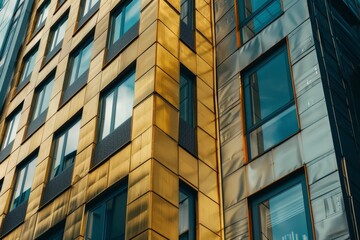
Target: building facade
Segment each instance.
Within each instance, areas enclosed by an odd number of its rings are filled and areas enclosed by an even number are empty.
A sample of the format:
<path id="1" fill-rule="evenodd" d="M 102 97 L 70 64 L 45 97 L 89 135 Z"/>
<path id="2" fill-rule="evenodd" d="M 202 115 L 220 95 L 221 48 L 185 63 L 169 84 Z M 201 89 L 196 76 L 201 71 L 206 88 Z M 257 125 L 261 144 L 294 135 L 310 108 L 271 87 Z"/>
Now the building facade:
<path id="1" fill-rule="evenodd" d="M 0 123 L 0 239 L 166 239 L 359 239 L 360 194 L 359 177 L 359 87 L 360 69 L 359 2 L 355 0 L 271 0 L 267 1 L 227 0 L 36 0 L 19 2 L 13 7 L 27 6 L 25 13 L 13 15 L 23 19 L 22 29 L 9 44 L 14 47 L 4 60 L 14 64 L 4 66 L 6 84 L 1 89 L 4 103 Z"/>

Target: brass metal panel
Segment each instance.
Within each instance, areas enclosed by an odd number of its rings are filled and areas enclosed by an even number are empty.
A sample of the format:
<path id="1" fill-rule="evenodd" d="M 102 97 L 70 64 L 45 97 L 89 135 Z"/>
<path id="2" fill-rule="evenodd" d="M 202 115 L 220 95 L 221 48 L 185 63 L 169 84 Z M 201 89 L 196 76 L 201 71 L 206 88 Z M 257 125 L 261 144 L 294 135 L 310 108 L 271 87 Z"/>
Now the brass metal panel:
<path id="1" fill-rule="evenodd" d="M 170 76 L 177 81 L 179 81 L 180 71 L 180 67 L 179 60 L 175 57 L 161 45 L 157 44 L 156 62 L 159 67 Z"/>
<path id="2" fill-rule="evenodd" d="M 95 77 L 101 75 L 100 72 L 101 74 L 104 58 L 104 52 L 106 51 L 102 51 L 91 60 L 89 68 L 88 81 L 93 79 Z M 101 81 L 101 77 L 100 78 L 99 76 L 97 80 L 100 82 Z M 100 89 L 96 89 L 96 94 L 99 90 Z M 94 90 L 91 91 L 95 91 L 95 88 Z M 88 86 L 89 88 L 89 83 Z M 86 95 L 88 95 L 87 93 Z"/>
<path id="3" fill-rule="evenodd" d="M 15 168 L 11 169 L 7 169 L 6 177 L 4 179 L 2 187 L 3 191 L 5 190 L 6 191 L 11 188 L 12 190 L 13 186 L 13 185 L 15 181 Z"/>
<path id="4" fill-rule="evenodd" d="M 159 96 L 155 96 L 155 125 L 171 137 L 176 140 L 178 139 L 179 132 L 179 117 L 178 110 L 173 107 L 161 98 Z"/>
<path id="5" fill-rule="evenodd" d="M 131 171 L 129 175 L 128 192 L 128 203 L 131 203 L 151 190 L 151 180 L 152 160 L 148 160 L 148 161 L 144 163 L 132 171 Z"/>
<path id="6" fill-rule="evenodd" d="M 153 155 L 156 160 L 157 160 L 172 171 L 177 174 L 178 172 L 179 165 L 178 158 L 178 149 L 177 142 L 172 139 L 167 135 L 159 129 L 156 127 L 154 127 L 154 134 L 153 151 Z"/>
<path id="7" fill-rule="evenodd" d="M 27 210 L 25 218 L 26 219 L 33 215 L 37 212 L 39 208 L 43 190 L 44 188 L 44 184 L 42 184 L 36 188 L 32 188 L 31 191 L 28 202 Z"/>
<path id="8" fill-rule="evenodd" d="M 68 119 L 70 110 L 70 106 L 69 102 L 63 106 L 55 115 L 55 120 L 54 129 L 56 130 L 60 128 Z"/>
<path id="9" fill-rule="evenodd" d="M 192 184 L 196 188 L 198 188 L 199 184 L 199 176 L 198 172 L 199 166 L 198 168 L 199 160 L 194 157 L 186 151 L 179 147 L 179 175 L 186 180 Z"/>
<path id="10" fill-rule="evenodd" d="M 131 156 L 130 169 L 132 170 L 134 169 L 146 161 L 151 158 L 152 154 L 153 131 L 153 128 L 148 128 L 148 130 L 147 130 L 138 137 L 137 138 L 132 140 L 131 149 Z"/>
<path id="11" fill-rule="evenodd" d="M 2 191 L 2 195 L 0 197 L 0 214 L 1 214 L 5 213 L 5 209 L 7 211 L 8 209 L 8 205 L 11 203 L 9 203 L 11 195 L 11 190 L 7 190 L 7 188 L 5 192 L 5 190 L 3 187 Z"/>
<path id="12" fill-rule="evenodd" d="M 199 101 L 210 110 L 213 112 L 215 112 L 214 96 L 214 92 L 212 88 L 207 85 L 202 79 L 198 78 L 197 79 L 196 83 L 197 89 L 197 97 L 198 101 Z"/>
<path id="13" fill-rule="evenodd" d="M 213 67 L 213 48 L 211 43 L 199 33 L 197 31 L 196 34 L 196 45 L 197 53 L 209 66 Z"/>
<path id="14" fill-rule="evenodd" d="M 151 227 L 157 232 L 164 236 L 168 239 L 178 239 L 178 208 L 168 202 L 156 194 L 151 194 L 152 198 L 151 221 Z"/>
<path id="15" fill-rule="evenodd" d="M 196 54 L 186 45 L 182 42 L 180 42 L 180 62 L 186 66 L 192 73 L 196 74 L 197 67 L 196 64 Z"/>
<path id="16" fill-rule="evenodd" d="M 216 137 L 215 118 L 215 114 L 212 112 L 201 103 L 202 102 L 197 101 L 197 114 L 198 126 L 214 138 Z"/>
<path id="17" fill-rule="evenodd" d="M 216 171 L 215 171 L 211 168 L 201 161 L 199 161 L 199 191 L 200 191 L 217 203 L 219 203 L 219 195 L 218 188 L 219 190 L 218 179 L 218 175 Z"/>
<path id="18" fill-rule="evenodd" d="M 138 48 L 137 55 L 141 55 L 147 49 L 156 42 L 157 34 L 157 23 L 156 20 L 153 24 L 148 27 L 145 31 L 140 34 L 138 41 Z"/>
<path id="19" fill-rule="evenodd" d="M 59 104 L 61 97 L 61 92 L 60 92 L 57 94 L 50 100 L 48 108 L 47 117 L 47 121 L 51 120 L 51 119 L 56 113 L 58 109 Z M 45 131 L 44 134 L 44 136 L 48 136 L 53 132 L 51 131 Z M 55 117 L 53 120 L 54 122 L 53 122 L 51 127 L 55 127 L 54 126 L 55 121 Z M 53 128 L 51 128 L 52 131 Z M 47 135 L 45 135 L 46 133 Z M 55 82 L 54 83 L 55 85 Z M 53 89 L 54 91 L 54 88 Z"/>
<path id="20" fill-rule="evenodd" d="M 94 37 L 94 39 L 96 39 L 100 36 L 105 32 L 109 29 L 108 28 L 110 21 L 110 12 L 103 17 L 101 18 L 99 17 L 100 13 L 98 16 L 98 21 L 96 25 Z M 100 9 L 102 9 L 101 7 Z"/>
<path id="21" fill-rule="evenodd" d="M 92 144 L 85 149 L 79 153 L 77 154 L 74 165 L 73 176 L 72 182 L 73 184 L 82 178 L 86 175 L 87 175 L 90 168 L 90 165 L 93 154 L 93 150 L 95 146 L 95 144 Z"/>
<path id="22" fill-rule="evenodd" d="M 68 206 L 70 195 L 70 190 L 71 189 L 67 190 L 59 196 L 54 200 L 52 206 L 53 206 L 52 213 L 52 218 L 51 225 L 53 226 L 61 221 L 65 219 L 68 211 Z"/>
<path id="23" fill-rule="evenodd" d="M 198 155 L 199 159 L 200 159 L 214 170 L 217 171 L 217 161 L 216 144 L 216 140 L 201 129 L 197 127 L 198 145 Z"/>
<path id="24" fill-rule="evenodd" d="M 82 234 L 81 232 L 84 227 L 83 228 L 84 223 L 83 222 L 85 208 L 83 204 L 82 206 L 72 213 L 67 217 L 64 231 L 64 235 L 63 239 L 75 239 Z"/>
<path id="25" fill-rule="evenodd" d="M 91 80 L 87 83 L 85 97 L 85 103 L 86 103 L 92 99 L 95 96 L 99 93 L 100 89 L 101 77 L 103 75 L 99 74 L 98 74 Z M 97 59 L 99 57 L 95 58 Z M 92 60 L 95 61 L 97 61 L 96 60 Z M 89 75 L 90 77 L 90 72 Z M 91 73 L 91 70 L 90 71 Z"/>
<path id="26" fill-rule="evenodd" d="M 69 205 L 67 214 L 69 215 L 69 214 L 73 212 L 78 208 L 85 203 L 86 199 L 86 193 L 88 182 L 88 175 L 78 181 L 74 184 L 72 185 L 70 197 L 68 204 Z"/>
<path id="27" fill-rule="evenodd" d="M 222 238 L 218 235 L 216 235 L 221 233 L 215 233 L 210 230 L 202 225 L 200 224 L 198 228 L 199 239 L 210 240 L 221 240 Z"/>
<path id="28" fill-rule="evenodd" d="M 205 17 L 207 21 L 211 22 L 212 21 L 211 17 L 211 13 L 212 13 L 210 4 L 209 4 L 204 0 L 196 0 L 195 2 L 195 6 L 196 10 L 197 10 Z"/>
<path id="29" fill-rule="evenodd" d="M 151 208 L 150 203 L 151 193 L 148 193 L 143 196 L 135 201 L 129 204 L 128 203 L 127 210 L 126 233 L 126 239 L 130 239 L 135 236 L 142 232 L 150 227 L 150 220 Z"/>
<path id="30" fill-rule="evenodd" d="M 162 70 L 160 68 L 156 67 L 156 72 L 155 89 L 157 93 L 158 93 L 170 103 L 177 109 L 179 109 L 179 83 L 174 80 Z"/>
<path id="31" fill-rule="evenodd" d="M 18 147 L 15 151 L 14 150 L 8 158 L 7 156 L 7 170 L 14 169 L 19 161 L 19 156 L 20 150 Z M 30 146 L 30 144 L 27 145 Z"/>
<path id="32" fill-rule="evenodd" d="M 153 107 L 154 102 L 154 98 L 152 95 L 140 104 L 135 107 L 133 111 L 133 118 L 132 135 L 132 139 L 134 139 L 147 130 L 153 123 L 153 113 L 154 105 Z"/>
<path id="33" fill-rule="evenodd" d="M 128 146 L 120 151 L 110 158 L 109 165 L 110 163 L 109 169 L 109 173 L 108 186 L 110 186 L 115 183 L 129 174 L 130 168 L 130 167 L 131 145 L 128 145 Z"/>
<path id="34" fill-rule="evenodd" d="M 40 146 L 38 154 L 38 163 L 39 163 L 45 159 L 50 156 L 50 154 L 52 146 L 52 136 L 51 136 L 44 140 Z"/>
<path id="35" fill-rule="evenodd" d="M 37 214 L 34 214 L 26 220 L 25 221 L 23 225 L 21 233 L 21 238 L 19 239 L 33 239 L 34 232 L 36 223 Z"/>
<path id="36" fill-rule="evenodd" d="M 196 29 L 204 36 L 205 36 L 207 40 L 211 43 L 212 43 L 212 27 L 210 22 L 209 19 L 196 10 L 195 12 L 195 16 L 196 20 L 195 21 L 196 25 Z"/>
<path id="37" fill-rule="evenodd" d="M 155 160 L 153 162 L 153 169 L 151 175 L 153 176 L 152 181 L 152 190 L 160 196 L 170 202 L 174 205 L 177 206 L 179 202 L 179 183 L 178 176 L 159 163 Z"/>
<path id="38" fill-rule="evenodd" d="M 20 226 L 16 228 L 3 239 L 6 240 L 12 240 L 17 239 L 15 240 L 21 239 L 22 235 L 21 237 L 22 230 L 24 226 L 25 225 L 20 225 Z"/>
<path id="39" fill-rule="evenodd" d="M 223 199 L 224 209 L 226 209 L 230 207 L 244 199 L 248 194 L 248 190 L 247 175 L 245 167 L 243 167 L 238 170 L 230 175 L 229 175 L 223 179 Z M 256 179 L 251 179 L 254 180 Z"/>
<path id="40" fill-rule="evenodd" d="M 133 62 L 135 61 L 138 56 L 138 51 L 139 39 L 135 39 L 131 44 L 126 47 L 120 55 L 119 63 L 117 71 L 117 74 L 121 73 L 121 72 Z"/>
<path id="41" fill-rule="evenodd" d="M 214 83 L 213 68 L 204 60 L 200 57 L 197 54 L 196 60 L 197 58 L 197 76 L 201 78 L 207 85 L 213 89 L 214 87 Z"/>
<path id="42" fill-rule="evenodd" d="M 220 234 L 221 229 L 220 222 L 220 206 L 213 201 L 209 198 L 200 192 L 199 191 L 198 197 L 198 201 L 199 207 L 198 211 L 199 215 L 199 223 L 209 229 L 215 233 Z"/>
<path id="43" fill-rule="evenodd" d="M 143 76 L 136 80 L 135 84 L 134 99 L 134 106 L 136 106 L 154 92 L 155 70 L 155 68 L 153 68 L 143 75 Z"/>
<path id="44" fill-rule="evenodd" d="M 180 20 L 178 12 L 174 9 L 164 0 L 159 0 L 159 17 L 160 21 L 166 25 L 170 30 L 178 36 L 179 36 L 180 28 Z"/>
<path id="45" fill-rule="evenodd" d="M 156 52 L 156 48 L 157 44 L 154 44 L 142 54 L 138 57 L 136 64 L 136 79 L 138 79 L 155 65 L 156 58 L 155 60 Z"/>
<path id="46" fill-rule="evenodd" d="M 81 125 L 83 126 L 85 125 L 91 120 L 95 117 L 97 117 L 99 110 L 98 112 L 99 100 L 99 95 L 97 95 L 90 100 L 84 105 L 81 120 Z"/>
<path id="47" fill-rule="evenodd" d="M 144 8 L 141 13 L 140 18 L 139 33 L 141 33 L 153 23 L 157 19 L 158 15 L 158 0 L 154 0 Z"/>
<path id="48" fill-rule="evenodd" d="M 179 46 L 180 42 L 179 39 L 176 34 L 169 29 L 165 24 L 160 21 L 158 21 L 158 28 L 157 39 L 160 44 L 177 58 L 179 57 Z"/>
<path id="49" fill-rule="evenodd" d="M 92 199 L 96 196 L 101 192 L 105 190 L 107 186 L 108 178 L 109 161 L 106 161 L 94 171 L 88 174 L 88 186 L 86 199 L 88 201 Z"/>
<path id="50" fill-rule="evenodd" d="M 40 235 L 48 230 L 52 225 L 52 218 L 53 202 L 52 202 L 46 206 L 39 211 L 38 214 L 35 230 L 35 238 L 40 236 Z"/>
<path id="51" fill-rule="evenodd" d="M 96 142 L 97 125 L 97 118 L 93 118 L 92 120 L 87 123 L 82 127 L 81 126 L 79 140 L 78 144 L 77 151 L 80 152 L 92 144 L 95 144 Z"/>
<path id="52" fill-rule="evenodd" d="M 119 56 L 110 62 L 102 72 L 101 83 L 101 87 L 100 85 L 101 90 L 103 89 L 116 78 L 118 72 L 117 72 L 119 64 L 119 61 L 122 55 L 119 55 Z M 94 44 L 96 44 L 95 42 Z"/>
<path id="53" fill-rule="evenodd" d="M 137 237 L 132 238 L 132 240 L 149 240 L 147 239 L 156 240 L 164 240 L 168 239 L 164 237 L 154 231 L 150 230 L 146 230 L 145 232 L 141 233 L 142 234 L 135 236 Z"/>
<path id="54" fill-rule="evenodd" d="M 3 179 L 5 177 L 7 165 L 8 165 L 8 161 L 6 160 L 1 163 L 0 164 L 0 179 Z M 1 188 L 0 190 L 0 196 L 1 194 Z"/>

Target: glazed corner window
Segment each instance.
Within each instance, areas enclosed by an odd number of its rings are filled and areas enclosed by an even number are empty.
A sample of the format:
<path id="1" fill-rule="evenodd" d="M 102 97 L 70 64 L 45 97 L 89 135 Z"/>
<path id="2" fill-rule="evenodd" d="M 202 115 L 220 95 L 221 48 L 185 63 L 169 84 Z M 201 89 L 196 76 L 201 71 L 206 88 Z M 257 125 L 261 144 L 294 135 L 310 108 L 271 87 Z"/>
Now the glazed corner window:
<path id="1" fill-rule="evenodd" d="M 78 27 L 84 24 L 90 17 L 99 7 L 100 0 L 83 0 L 81 1 L 79 19 L 78 23 Z"/>
<path id="2" fill-rule="evenodd" d="M 255 66 L 249 69 L 243 74 L 244 84 L 246 127 L 247 137 L 249 149 L 249 159 L 254 158 L 274 146 L 278 144 L 298 131 L 298 123 L 291 76 L 288 58 L 287 47 L 282 47 L 272 54 L 260 62 Z"/>
<path id="3" fill-rule="evenodd" d="M 257 197 L 251 203 L 253 223 L 253 235 L 255 240 L 268 239 L 304 239 L 313 240 L 308 199 L 307 198 L 307 192 L 305 180 L 303 176 L 302 176 L 286 182 L 284 185 L 266 192 L 265 194 Z"/>
<path id="4" fill-rule="evenodd" d="M 51 28 L 50 33 L 47 49 L 46 60 L 44 61 L 47 61 L 55 55 L 61 48 L 65 32 L 66 28 L 67 19 L 67 15 L 63 17 Z"/>
<path id="5" fill-rule="evenodd" d="M 3 140 L 1 146 L 1 151 L 3 150 L 7 147 L 12 145 L 12 144 L 15 139 L 18 126 L 19 122 L 20 114 L 20 109 L 13 114 L 6 120 L 6 125 L 5 132 L 3 138 Z"/>
<path id="6" fill-rule="evenodd" d="M 54 178 L 60 174 L 65 170 L 73 165 L 77 150 L 78 143 L 79 139 L 80 127 L 80 120 L 70 126 L 66 130 L 62 132 L 55 138 L 54 142 L 53 163 L 52 165 L 50 179 Z"/>
<path id="7" fill-rule="evenodd" d="M 15 184 L 14 187 L 12 198 L 10 205 L 10 210 L 8 211 L 11 211 L 20 205 L 28 200 L 31 190 L 31 188 L 35 173 L 36 159 L 38 158 L 34 157 L 36 158 L 32 158 L 30 162 L 23 166 L 17 171 Z"/>
<path id="8" fill-rule="evenodd" d="M 195 16 L 195 11 L 194 0 L 181 0 L 180 5 L 180 39 L 188 45 L 191 49 L 195 49 L 195 20 L 194 22 Z"/>
<path id="9" fill-rule="evenodd" d="M 133 106 L 134 93 L 135 71 L 130 71 L 123 79 L 120 84 L 113 88 L 102 97 L 101 102 L 101 118 L 100 139 L 102 140 L 120 126 L 127 120 L 132 116 Z"/>
<path id="10" fill-rule="evenodd" d="M 179 240 L 195 240 L 196 238 L 196 202 L 195 191 L 191 189 L 187 186 L 184 184 L 180 184 L 179 199 Z"/>
<path id="11" fill-rule="evenodd" d="M 140 17 L 140 0 L 131 0 L 122 2 L 116 9 L 112 14 L 111 12 L 110 31 L 108 45 L 107 61 L 111 60 L 114 56 L 125 48 L 138 34 L 139 23 Z"/>
<path id="12" fill-rule="evenodd" d="M 181 66 L 180 77 L 180 108 L 179 131 L 179 144 L 191 153 L 195 155 L 197 154 L 196 145 L 196 123 L 197 125 L 196 116 L 196 77 L 193 73 L 183 66 Z"/>
<path id="13" fill-rule="evenodd" d="M 88 213 L 86 231 L 86 235 L 85 239 L 90 240 L 110 239 L 125 240 L 126 211 L 127 197 L 127 189 L 122 186 L 121 190 L 112 195 L 111 195 L 104 199 L 93 207 L 89 209 Z"/>
<path id="14" fill-rule="evenodd" d="M 39 9 L 37 13 L 36 19 L 35 22 L 36 23 L 34 29 L 34 33 L 36 33 L 41 28 L 45 25 L 45 22 L 48 15 L 50 2 L 48 1 L 46 1 Z"/>
<path id="15" fill-rule="evenodd" d="M 31 121 L 33 121 L 43 114 L 46 114 L 49 104 L 51 96 L 52 89 L 54 77 L 53 73 L 49 78 L 45 80 L 44 84 L 40 85 L 35 91 L 34 103 L 31 117 Z"/>
<path id="16" fill-rule="evenodd" d="M 37 46 L 34 50 L 30 50 L 32 51 L 26 56 L 25 56 L 22 69 L 18 86 L 18 88 L 20 88 L 26 84 L 30 79 L 35 63 L 37 54 Z"/>
<path id="17" fill-rule="evenodd" d="M 239 16 L 240 24 L 239 24 L 242 42 L 246 42 L 253 37 L 269 24 L 282 13 L 282 5 L 281 0 L 238 0 L 239 10 Z"/>

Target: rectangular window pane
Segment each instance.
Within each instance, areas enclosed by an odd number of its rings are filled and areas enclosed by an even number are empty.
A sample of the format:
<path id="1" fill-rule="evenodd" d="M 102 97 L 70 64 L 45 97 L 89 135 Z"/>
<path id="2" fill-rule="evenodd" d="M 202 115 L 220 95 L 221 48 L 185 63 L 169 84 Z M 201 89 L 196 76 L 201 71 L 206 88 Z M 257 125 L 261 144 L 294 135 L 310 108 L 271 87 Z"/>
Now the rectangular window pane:
<path id="1" fill-rule="evenodd" d="M 134 93 L 134 87 L 135 75 L 134 73 L 129 76 L 127 80 L 122 83 L 118 88 L 117 97 L 116 107 L 115 118 L 115 123 L 114 130 L 118 127 L 125 121 L 130 117 L 132 116 L 133 105 Z"/>
<path id="2" fill-rule="evenodd" d="M 179 196 L 179 239 L 182 240 L 195 240 L 196 238 L 196 214 L 195 191 L 191 189 L 186 185 L 181 183 L 180 185 Z"/>
<path id="3" fill-rule="evenodd" d="M 31 53 L 30 54 L 29 56 L 25 57 L 24 63 L 21 76 L 19 83 L 23 82 L 26 78 L 27 80 L 29 76 L 30 76 L 33 70 L 33 68 L 35 64 L 37 52 L 37 50 L 36 50 Z"/>
<path id="4" fill-rule="evenodd" d="M 104 101 L 103 99 L 103 104 L 102 123 L 101 136 L 102 139 L 106 137 L 110 132 L 111 130 L 111 126 L 113 110 L 114 95 L 115 95 L 113 91 L 112 93 L 105 97 Z"/>
<path id="5" fill-rule="evenodd" d="M 180 118 L 186 122 L 192 127 L 195 127 L 196 122 L 195 119 L 195 77 L 190 75 L 191 74 L 184 74 L 184 72 L 182 72 L 180 76 Z"/>
<path id="6" fill-rule="evenodd" d="M 70 77 L 68 81 L 68 86 L 70 86 L 76 81 L 77 77 L 77 70 L 78 70 L 77 68 L 80 64 L 80 54 L 77 54 L 74 58 L 70 60 L 71 62 L 69 69 L 70 75 Z"/>
<path id="7" fill-rule="evenodd" d="M 32 117 L 31 119 L 34 120 L 40 115 L 44 112 L 47 111 L 49 104 L 51 96 L 52 88 L 53 84 L 53 80 L 54 76 L 53 75 L 47 79 L 45 84 L 38 89 L 35 90 L 35 97 L 33 110 Z"/>
<path id="8" fill-rule="evenodd" d="M 6 122 L 6 128 L 2 144 L 1 150 L 2 150 L 15 140 L 15 138 L 18 126 L 20 116 L 20 112 L 18 112 L 10 119 L 7 121 Z"/>
<path id="9" fill-rule="evenodd" d="M 65 31 L 66 30 L 67 16 L 60 20 L 60 21 L 55 27 L 51 29 L 51 31 L 49 39 L 49 43 L 48 52 L 50 52 L 61 43 L 64 37 Z"/>
<path id="10" fill-rule="evenodd" d="M 113 17 L 112 26 L 112 39 L 111 44 L 115 43 L 116 41 L 120 39 L 121 35 L 121 29 L 123 18 L 122 16 L 123 14 L 121 10 L 118 14 Z"/>
<path id="11" fill-rule="evenodd" d="M 81 61 L 80 63 L 78 77 L 79 77 L 86 72 L 89 68 L 90 64 L 91 56 L 93 45 L 93 41 L 91 41 L 83 50 L 81 54 Z"/>
<path id="12" fill-rule="evenodd" d="M 138 22 L 140 17 L 140 0 L 132 0 L 126 7 L 125 11 L 125 15 L 124 28 L 123 33 L 127 32 L 130 28 Z"/>

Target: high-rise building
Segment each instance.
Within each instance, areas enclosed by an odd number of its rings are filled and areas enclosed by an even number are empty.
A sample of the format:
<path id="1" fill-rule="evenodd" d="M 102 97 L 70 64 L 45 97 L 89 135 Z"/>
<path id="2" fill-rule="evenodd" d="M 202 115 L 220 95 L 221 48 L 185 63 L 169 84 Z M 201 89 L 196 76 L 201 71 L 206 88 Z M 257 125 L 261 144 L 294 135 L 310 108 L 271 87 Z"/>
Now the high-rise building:
<path id="1" fill-rule="evenodd" d="M 0 74 L 2 87 L 0 97 L 3 102 L 0 125 L 0 239 L 202 239 L 292 239 L 359 239 L 360 209 L 360 97 L 360 2 L 356 0 L 82 0 L 58 0 L 12 1 L 0 0 L 0 7 L 13 5 L 13 24 L 22 19 L 12 39 L 11 30 L 0 36 L 12 51 L 1 57 Z M 15 11 L 26 5 L 22 13 Z"/>

